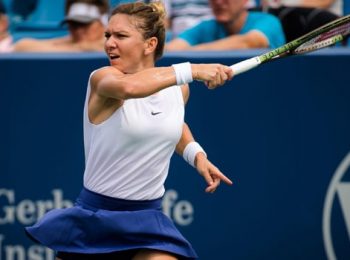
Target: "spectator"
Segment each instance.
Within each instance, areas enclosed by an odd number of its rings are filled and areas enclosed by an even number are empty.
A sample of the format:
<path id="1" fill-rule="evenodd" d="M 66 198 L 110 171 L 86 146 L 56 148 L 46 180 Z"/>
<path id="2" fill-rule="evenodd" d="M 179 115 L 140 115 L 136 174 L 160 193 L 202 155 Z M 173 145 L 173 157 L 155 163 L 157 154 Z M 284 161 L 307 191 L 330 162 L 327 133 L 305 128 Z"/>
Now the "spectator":
<path id="1" fill-rule="evenodd" d="M 339 16 L 336 14 L 323 8 L 329 7 L 332 1 L 333 3 L 338 2 L 338 6 L 340 5 L 339 1 L 323 0 L 324 1 L 319 0 L 311 1 L 307 0 L 301 1 L 296 1 L 292 4 L 291 1 L 275 0 L 264 0 L 261 7 L 254 10 L 259 11 L 263 11 L 274 15 L 279 18 L 282 24 L 285 35 L 288 42 L 293 40 L 321 26 L 338 18 Z M 295 2 L 299 2 L 300 6 L 294 6 L 298 3 Z"/>
<path id="2" fill-rule="evenodd" d="M 200 22 L 207 19 L 213 18 L 212 12 L 209 4 L 208 0 L 189 0 L 185 1 L 181 0 L 164 0 L 165 5 L 167 14 L 167 28 L 170 33 L 172 38 L 176 37 L 183 31 L 198 24 Z"/>
<path id="3" fill-rule="evenodd" d="M 5 7 L 2 1 L 0 1 L 0 53 L 9 52 L 13 51 L 12 50 L 12 37 L 9 32 L 9 22 Z"/>
<path id="4" fill-rule="evenodd" d="M 282 27 L 279 21 L 272 15 L 261 12 L 248 12 L 246 8 L 247 0 L 209 0 L 215 18 L 210 20 L 204 21 L 197 25 L 183 32 L 175 39 L 169 42 L 166 46 L 166 50 L 226 50 L 249 48 L 275 48 L 285 43 L 285 39 Z"/>
<path id="5" fill-rule="evenodd" d="M 18 20 L 22 21 L 27 19 L 32 13 L 38 5 L 38 1 L 40 0 L 24 0 L 26 1 L 20 0 L 11 0 L 9 10 L 10 8 L 11 14 L 13 14 Z"/>
<path id="6" fill-rule="evenodd" d="M 69 52 L 92 51 L 103 51 L 104 47 L 104 33 L 108 18 L 109 5 L 108 0 L 67 0 L 65 10 L 66 16 L 62 23 L 68 25 L 69 35 L 64 37 L 43 40 L 33 39 L 23 39 L 17 42 L 14 46 L 14 50 L 18 52 Z"/>
<path id="7" fill-rule="evenodd" d="M 335 14 L 339 16 L 343 16 L 343 0 L 261 0 L 263 7 L 268 7 L 277 8 L 283 6 L 289 7 L 318 8 L 326 10 Z"/>

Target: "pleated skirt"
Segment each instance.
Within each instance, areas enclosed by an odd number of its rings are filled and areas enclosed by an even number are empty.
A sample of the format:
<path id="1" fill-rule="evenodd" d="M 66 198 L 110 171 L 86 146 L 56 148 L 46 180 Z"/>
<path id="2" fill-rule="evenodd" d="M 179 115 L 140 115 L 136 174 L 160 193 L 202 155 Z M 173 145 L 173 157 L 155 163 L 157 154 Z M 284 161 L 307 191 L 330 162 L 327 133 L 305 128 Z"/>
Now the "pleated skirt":
<path id="1" fill-rule="evenodd" d="M 151 249 L 164 251 L 175 254 L 182 257 L 182 259 L 194 259 L 198 257 L 191 245 L 182 235 L 177 229 L 171 220 L 161 212 L 161 199 L 142 201 L 133 201 L 113 198 L 99 194 L 83 188 L 73 207 L 62 209 L 54 209 L 45 214 L 35 225 L 25 228 L 27 235 L 33 240 L 56 251 L 61 252 L 89 254 L 103 254 L 128 250 L 141 249 Z"/>

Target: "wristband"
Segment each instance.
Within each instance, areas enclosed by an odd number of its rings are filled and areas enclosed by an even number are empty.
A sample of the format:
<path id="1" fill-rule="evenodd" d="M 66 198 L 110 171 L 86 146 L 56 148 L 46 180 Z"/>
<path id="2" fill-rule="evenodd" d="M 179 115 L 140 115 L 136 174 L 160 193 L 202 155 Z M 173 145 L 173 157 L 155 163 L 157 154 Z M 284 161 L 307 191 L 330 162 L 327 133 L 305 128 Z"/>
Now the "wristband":
<path id="1" fill-rule="evenodd" d="M 195 167 L 195 160 L 196 154 L 200 152 L 204 153 L 205 156 L 207 156 L 207 155 L 203 149 L 199 144 L 200 143 L 195 142 L 191 142 L 187 144 L 183 152 L 183 156 L 184 160 L 190 164 L 191 166 Z"/>
<path id="2" fill-rule="evenodd" d="M 182 85 L 187 83 L 191 83 L 193 81 L 191 65 L 189 62 L 184 62 L 186 63 L 181 63 L 172 65 L 172 68 L 173 66 L 175 72 L 177 85 Z"/>

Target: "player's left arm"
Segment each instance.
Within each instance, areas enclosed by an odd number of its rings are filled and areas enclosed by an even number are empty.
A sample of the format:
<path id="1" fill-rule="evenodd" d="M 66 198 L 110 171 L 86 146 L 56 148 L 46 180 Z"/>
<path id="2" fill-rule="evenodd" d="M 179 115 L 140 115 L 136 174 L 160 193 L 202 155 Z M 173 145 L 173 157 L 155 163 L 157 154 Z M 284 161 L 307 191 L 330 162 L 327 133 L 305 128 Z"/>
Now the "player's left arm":
<path id="1" fill-rule="evenodd" d="M 231 186 L 232 181 L 228 178 L 213 164 L 209 161 L 205 152 L 199 151 L 195 156 L 194 162 L 194 166 L 202 177 L 204 178 L 208 185 L 205 191 L 211 193 L 212 193 L 216 190 L 222 180 L 223 181 Z M 179 155 L 183 156 L 184 151 L 187 145 L 195 141 L 191 131 L 188 125 L 184 121 L 181 137 L 176 147 L 176 151 Z M 184 99 L 184 103 L 186 104 L 188 100 L 189 96 L 189 89 L 188 85 L 182 86 L 182 91 Z"/>
<path id="2" fill-rule="evenodd" d="M 207 184 L 205 191 L 209 193 L 213 193 L 219 186 L 221 181 L 224 181 L 227 185 L 232 185 L 232 181 L 227 177 L 213 164 L 208 160 L 207 155 L 203 152 L 199 151 L 195 156 L 194 165 L 198 172 L 205 180 Z M 187 124 L 184 122 L 182 135 L 176 147 L 176 151 L 179 155 L 183 156 L 184 151 L 187 145 L 194 141 L 193 136 Z"/>

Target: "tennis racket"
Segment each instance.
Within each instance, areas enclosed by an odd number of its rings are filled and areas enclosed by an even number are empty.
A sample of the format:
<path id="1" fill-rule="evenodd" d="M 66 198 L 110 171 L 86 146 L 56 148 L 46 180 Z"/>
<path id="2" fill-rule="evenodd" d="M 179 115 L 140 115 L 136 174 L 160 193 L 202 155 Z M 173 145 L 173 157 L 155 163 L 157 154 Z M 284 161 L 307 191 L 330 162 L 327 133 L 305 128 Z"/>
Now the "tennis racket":
<path id="1" fill-rule="evenodd" d="M 280 58 L 289 56 L 302 54 L 314 51 L 328 46 L 333 45 L 343 40 L 350 32 L 350 14 L 337 19 L 322 26 L 290 42 L 277 48 L 258 56 L 242 61 L 230 66 L 232 69 L 235 75 L 245 72 L 254 68 L 261 64 Z"/>

